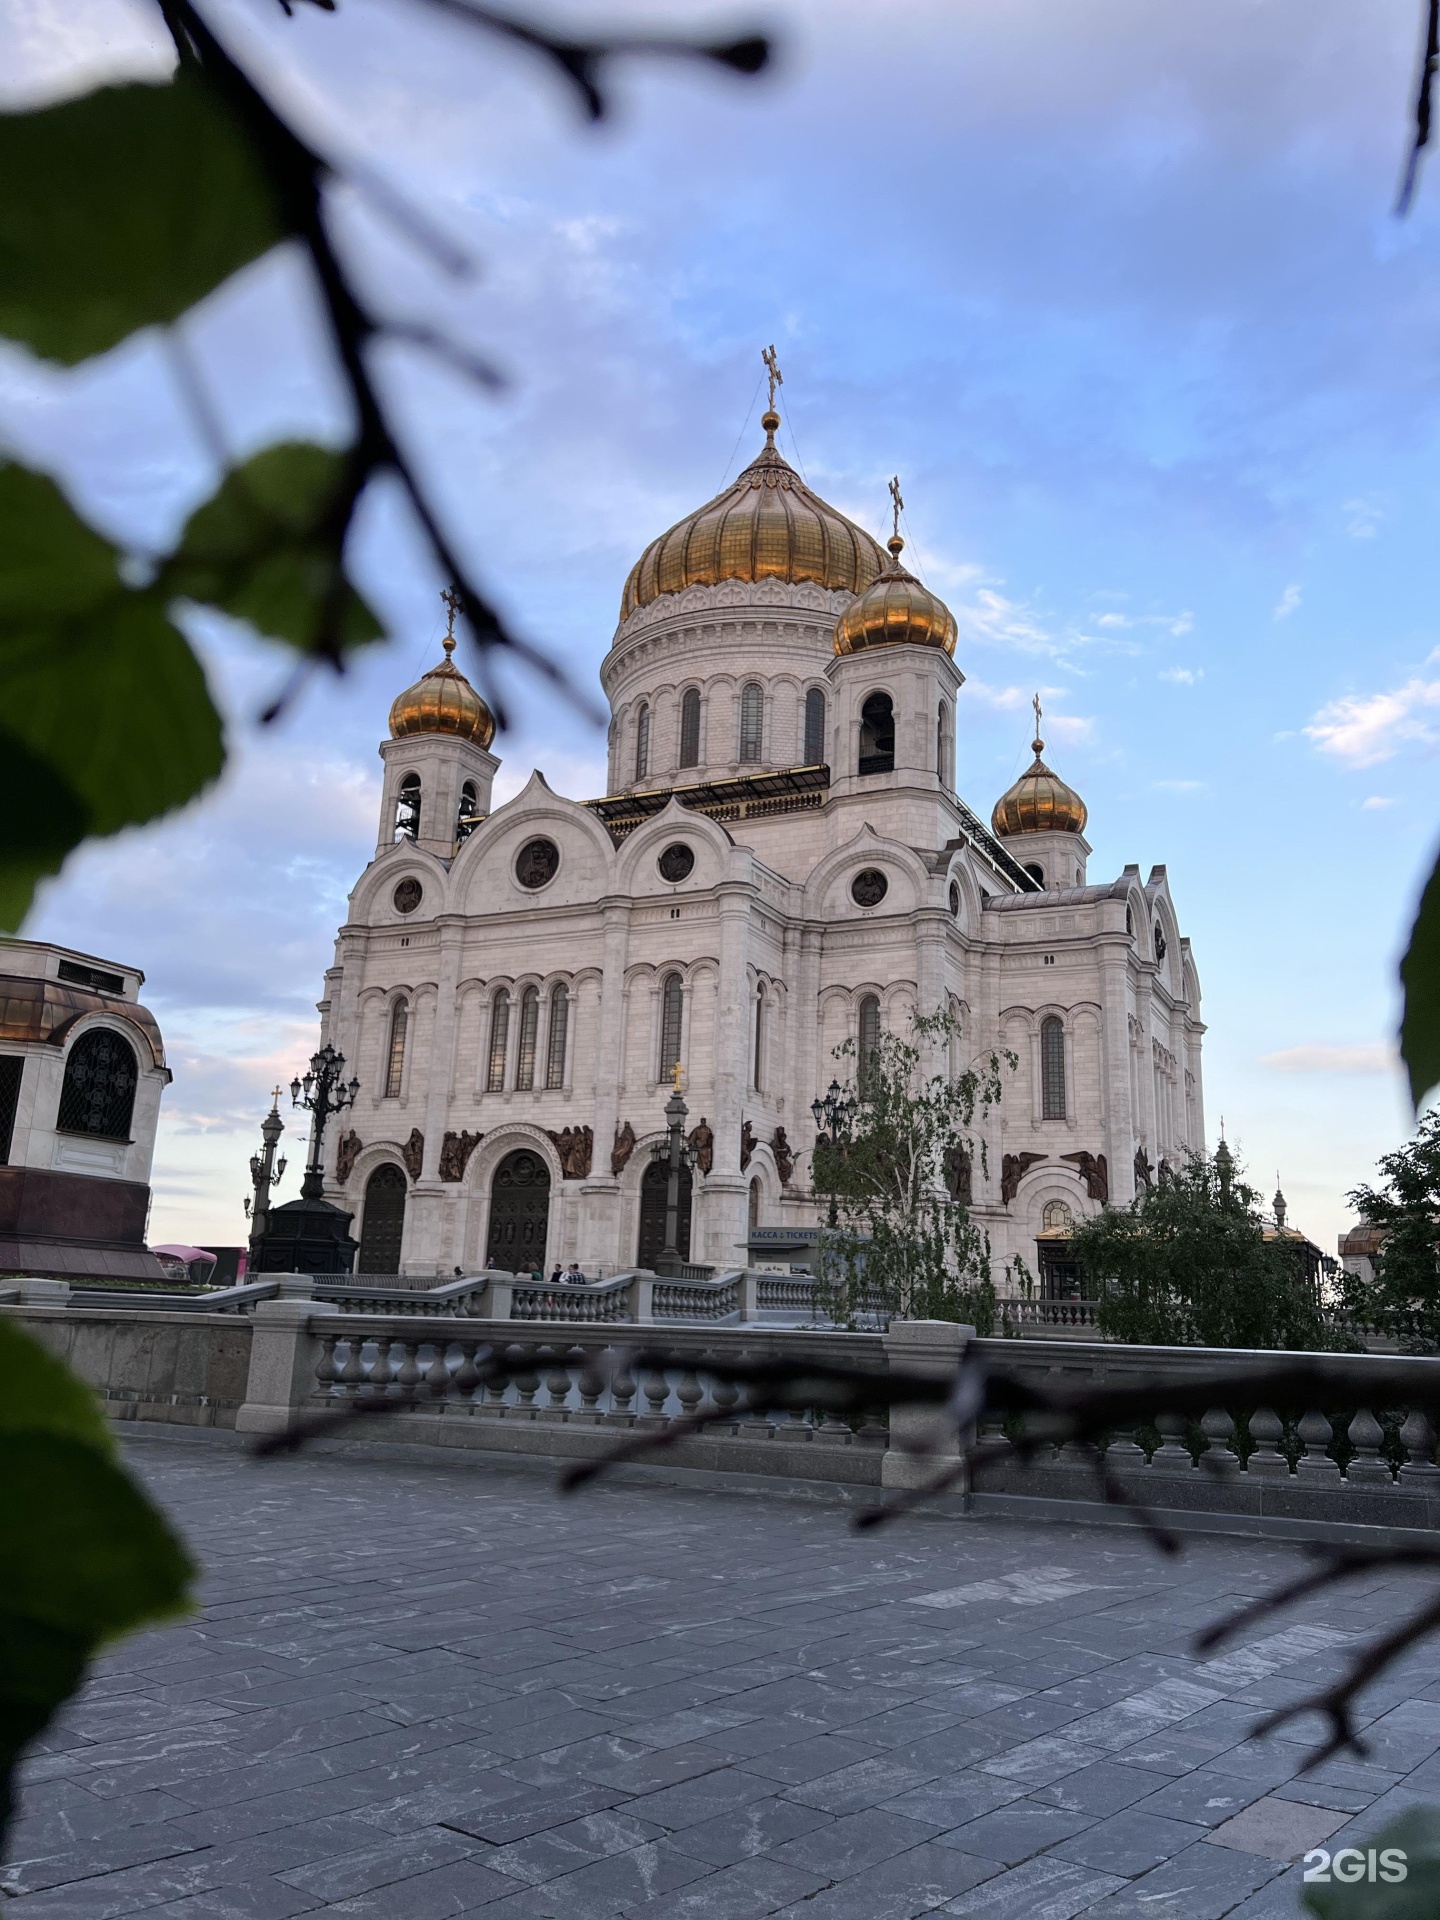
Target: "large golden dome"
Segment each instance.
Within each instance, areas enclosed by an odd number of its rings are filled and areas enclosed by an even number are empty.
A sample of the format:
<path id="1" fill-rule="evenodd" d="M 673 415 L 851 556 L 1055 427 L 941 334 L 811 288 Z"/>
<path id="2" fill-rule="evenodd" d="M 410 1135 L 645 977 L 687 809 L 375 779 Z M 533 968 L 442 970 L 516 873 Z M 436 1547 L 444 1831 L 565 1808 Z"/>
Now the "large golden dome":
<path id="1" fill-rule="evenodd" d="M 394 700 L 389 714 L 389 730 L 392 738 L 435 733 L 455 735 L 488 749 L 495 734 L 495 721 L 490 709 L 450 659 L 456 643 L 451 633 L 444 638 L 445 659 Z"/>
<path id="2" fill-rule="evenodd" d="M 997 802 L 992 815 L 992 829 L 1001 837 L 1048 831 L 1083 833 L 1088 817 L 1087 807 L 1079 795 L 1044 763 L 1042 754 L 1045 743 L 1038 733 L 1039 712 L 1037 695 L 1037 735 L 1032 744 L 1035 757 L 1033 763 Z"/>
<path id="3" fill-rule="evenodd" d="M 899 556 L 905 544 L 897 532 L 889 542 L 891 560 L 863 594 L 842 612 L 835 629 L 834 649 L 838 656 L 895 644 L 916 644 L 939 648 L 953 655 L 957 636 L 956 622 L 948 607 L 901 566 Z"/>
<path id="4" fill-rule="evenodd" d="M 695 585 L 715 585 L 728 579 L 752 583 L 772 579 L 794 584 L 806 582 L 859 594 L 883 571 L 886 557 L 876 541 L 810 490 L 774 446 L 780 416 L 771 409 L 761 417 L 767 436 L 765 447 L 730 487 L 650 543 L 629 574 L 622 597 L 621 620 L 662 596 Z"/>

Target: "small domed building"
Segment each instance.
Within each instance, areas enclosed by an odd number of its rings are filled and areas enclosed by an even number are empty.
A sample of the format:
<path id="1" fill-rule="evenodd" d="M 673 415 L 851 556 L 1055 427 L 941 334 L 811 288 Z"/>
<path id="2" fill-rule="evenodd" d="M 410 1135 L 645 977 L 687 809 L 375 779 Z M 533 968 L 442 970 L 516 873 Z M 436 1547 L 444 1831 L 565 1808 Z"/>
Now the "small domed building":
<path id="1" fill-rule="evenodd" d="M 887 549 L 816 495 L 780 454 L 772 399 L 762 450 L 731 486 L 651 542 L 631 569 L 601 680 L 611 713 L 607 793 L 584 801 L 557 795 L 537 770 L 519 796 L 492 810 L 494 719 L 449 655 L 393 703 L 376 853 L 355 887 L 321 1004 L 325 1032 L 358 1074 L 362 1091 L 331 1143 L 326 1195 L 355 1213 L 363 1272 L 444 1275 L 488 1265 L 520 1271 L 576 1259 L 590 1275 L 652 1264 L 664 1240 L 664 1178 L 652 1158 L 678 1064 L 698 1152 L 682 1189 L 680 1248 L 693 1264 L 722 1268 L 812 1229 L 824 1205 L 810 1189 L 811 1103 L 843 1069 L 834 1050 L 851 1037 L 863 1053 L 885 1028 L 907 1032 L 911 1010 L 951 1009 L 957 1034 L 933 1070 L 957 1073 L 992 1048 L 1018 1057 L 968 1176 L 973 1213 L 990 1234 L 997 1272 L 1017 1254 L 1042 1275 L 1061 1275 L 1067 1227 L 1204 1143 L 1199 986 L 1162 866 L 1090 885 L 1085 803 L 1044 761 L 1037 727 L 1034 762 L 983 821 L 956 791 L 955 712 L 963 685 L 953 613 L 902 565 L 898 524 Z"/>

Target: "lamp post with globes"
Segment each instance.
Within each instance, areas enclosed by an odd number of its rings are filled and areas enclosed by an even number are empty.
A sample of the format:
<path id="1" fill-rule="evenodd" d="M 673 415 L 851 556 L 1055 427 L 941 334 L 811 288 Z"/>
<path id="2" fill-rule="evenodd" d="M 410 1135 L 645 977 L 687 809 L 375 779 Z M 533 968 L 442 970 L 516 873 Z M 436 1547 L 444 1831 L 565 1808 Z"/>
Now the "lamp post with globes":
<path id="1" fill-rule="evenodd" d="M 245 1198 L 244 1210 L 251 1223 L 249 1252 L 253 1260 L 256 1242 L 264 1236 L 270 1207 L 270 1193 L 279 1184 L 288 1163 L 283 1155 L 276 1162 L 275 1151 L 285 1125 L 277 1110 L 281 1089 L 277 1086 L 272 1093 L 272 1108 L 262 1124 L 262 1152 L 252 1155 L 249 1163 L 252 1183 L 252 1196 Z"/>
<path id="2" fill-rule="evenodd" d="M 826 1093 L 812 1102 L 811 1109 L 817 1132 L 817 1143 L 837 1147 L 848 1137 L 857 1107 L 856 1096 L 833 1079 Z M 837 1228 L 837 1187 L 832 1177 L 830 1188 L 827 1226 L 832 1231 Z"/>
<path id="3" fill-rule="evenodd" d="M 667 1126 L 665 1140 L 656 1143 L 652 1151 L 654 1161 L 667 1168 L 665 1231 L 665 1243 L 655 1262 L 655 1274 L 668 1278 L 683 1278 L 685 1261 L 678 1247 L 679 1200 L 682 1169 L 693 1168 L 696 1155 L 685 1137 L 684 1124 L 689 1112 L 679 1088 L 681 1070 L 677 1063 L 673 1090 L 664 1110 Z"/>
<path id="4" fill-rule="evenodd" d="M 323 1198 L 322 1158 L 324 1130 L 329 1118 L 353 1105 L 360 1088 L 358 1078 L 352 1077 L 348 1084 L 343 1081 L 344 1057 L 328 1042 L 311 1058 L 309 1070 L 291 1081 L 292 1105 L 311 1111 L 312 1118 L 309 1149 L 301 1193 L 303 1199 L 314 1200 Z"/>

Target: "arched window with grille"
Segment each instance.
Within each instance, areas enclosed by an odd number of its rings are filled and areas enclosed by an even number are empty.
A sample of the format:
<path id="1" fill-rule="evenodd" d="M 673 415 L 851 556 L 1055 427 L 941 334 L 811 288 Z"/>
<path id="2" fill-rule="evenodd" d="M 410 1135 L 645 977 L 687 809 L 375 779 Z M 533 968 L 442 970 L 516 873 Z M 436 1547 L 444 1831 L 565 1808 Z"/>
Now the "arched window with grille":
<path id="1" fill-rule="evenodd" d="M 569 999 L 567 986 L 561 981 L 555 985 L 551 992 L 546 1072 L 546 1087 L 550 1090 L 563 1089 L 568 1031 Z"/>
<path id="2" fill-rule="evenodd" d="M 741 697 L 738 759 L 740 763 L 751 764 L 760 762 L 762 758 L 763 740 L 764 696 L 761 685 L 751 682 L 744 687 Z"/>
<path id="3" fill-rule="evenodd" d="M 482 817 L 479 812 L 477 790 L 474 782 L 466 780 L 462 786 L 457 811 L 455 837 L 457 843 L 463 843 L 481 822 Z"/>
<path id="4" fill-rule="evenodd" d="M 648 702 L 642 702 L 639 708 L 636 722 L 634 778 L 638 781 L 648 777 L 649 765 L 651 711 Z"/>
<path id="5" fill-rule="evenodd" d="M 138 1079 L 137 1056 L 132 1046 L 119 1034 L 107 1028 L 93 1028 L 74 1041 L 66 1061 L 56 1123 L 59 1131 L 128 1142 Z"/>
<path id="6" fill-rule="evenodd" d="M 408 1022 L 408 1004 L 402 997 L 396 1000 L 391 1011 L 386 1059 L 384 1098 L 398 1098 L 402 1090 Z"/>
<path id="7" fill-rule="evenodd" d="M 657 1080 L 663 1082 L 669 1080 L 681 1059 L 683 1010 L 683 989 L 680 974 L 670 973 L 664 980 L 661 992 L 661 1030 Z"/>
<path id="8" fill-rule="evenodd" d="M 858 772 L 862 776 L 893 772 L 895 757 L 895 726 L 892 700 L 888 693 L 876 692 L 868 696 L 862 705 L 859 735 Z"/>
<path id="9" fill-rule="evenodd" d="M 752 1087 L 759 1092 L 763 1086 L 766 1003 L 764 989 L 760 988 L 756 995 L 754 1013 L 752 1069 Z"/>
<path id="10" fill-rule="evenodd" d="M 867 995 L 861 1000 L 858 1011 L 858 1041 L 857 1080 L 860 1092 L 864 1092 L 879 1056 L 881 1027 L 879 999 L 875 996 Z"/>
<path id="11" fill-rule="evenodd" d="M 826 752 L 826 696 L 821 688 L 810 688 L 806 694 L 804 712 L 803 765 L 816 766 L 824 763 Z"/>
<path id="12" fill-rule="evenodd" d="M 396 841 L 404 838 L 413 840 L 419 837 L 421 818 L 421 784 L 419 776 L 412 772 L 403 776 L 397 794 L 394 835 Z"/>
<path id="13" fill-rule="evenodd" d="M 680 724 L 679 764 L 683 768 L 699 766 L 700 760 L 701 702 L 699 690 L 693 687 L 686 690 L 681 699 Z"/>
<path id="14" fill-rule="evenodd" d="M 535 986 L 524 989 L 521 1000 L 515 1084 L 517 1090 L 533 1090 L 534 1086 L 539 1014 L 539 993 Z"/>
<path id="15" fill-rule="evenodd" d="M 1042 1021 L 1040 1037 L 1042 1101 L 1042 1117 L 1047 1120 L 1065 1120 L 1067 1112 L 1064 1026 L 1059 1016 L 1051 1014 Z"/>
<path id="16" fill-rule="evenodd" d="M 510 1012 L 510 996 L 508 990 L 502 989 L 495 996 L 492 1011 L 486 1092 L 497 1092 L 503 1090 L 504 1086 Z"/>

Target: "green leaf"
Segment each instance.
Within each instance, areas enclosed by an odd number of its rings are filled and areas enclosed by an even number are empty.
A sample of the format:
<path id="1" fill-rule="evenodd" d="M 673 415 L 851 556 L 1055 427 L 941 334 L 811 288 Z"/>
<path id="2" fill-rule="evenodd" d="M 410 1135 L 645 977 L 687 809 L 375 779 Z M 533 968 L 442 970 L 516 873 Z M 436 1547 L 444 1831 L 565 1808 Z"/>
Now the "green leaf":
<path id="1" fill-rule="evenodd" d="M 1400 1049 L 1408 1070 L 1412 1099 L 1417 1110 L 1430 1091 L 1440 1082 L 1440 858 L 1436 862 L 1420 901 L 1406 953 L 1399 966 L 1405 1000 L 1400 1033 Z"/>
<path id="2" fill-rule="evenodd" d="M 1363 1879 L 1347 1883 L 1337 1878 L 1333 1863 L 1329 1885 L 1311 1884 L 1304 1889 L 1303 1906 L 1319 1920 L 1433 1920 L 1440 1911 L 1440 1810 L 1414 1806 L 1373 1837 L 1367 1837 L 1360 1852 Z M 1397 1881 L 1381 1876 L 1387 1850 L 1404 1856 L 1405 1879 Z M 1374 1884 L 1369 1881 L 1369 1854 L 1373 1848 L 1378 1865 Z M 1341 1870 L 1353 1870 L 1353 1859 L 1343 1860 Z"/>
<path id="3" fill-rule="evenodd" d="M 86 836 L 92 822 L 89 808 L 54 766 L 34 753 L 7 728 L 0 725 L 0 928 L 19 928 L 39 881 L 59 871 L 68 853 Z"/>
<path id="4" fill-rule="evenodd" d="M 119 1464 L 94 1397 L 61 1362 L 8 1321 L 0 1321 L 0 1484 L 5 1490 L 5 1519 L 0 1531 L 0 1839 L 11 1804 L 11 1780 L 21 1752 L 78 1686 L 95 1649 L 116 1635 L 186 1611 L 195 1567 L 163 1516 Z"/>
<path id="5" fill-rule="evenodd" d="M 171 322 L 229 276 L 285 238 L 286 226 L 248 140 L 224 103 L 202 77 L 185 71 L 167 85 L 117 85 L 35 112 L 0 117 L 0 332 L 20 340 L 44 357 L 71 364 L 109 349 L 140 327 Z"/>
<path id="6" fill-rule="evenodd" d="M 343 547 L 348 524 L 346 492 L 352 483 L 352 457 L 310 444 L 286 443 L 266 449 L 227 475 L 217 493 L 191 516 L 177 550 L 163 571 L 158 588 L 218 607 L 303 651 L 357 645 L 382 637 L 383 629 L 368 606 L 343 577 Z"/>

